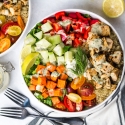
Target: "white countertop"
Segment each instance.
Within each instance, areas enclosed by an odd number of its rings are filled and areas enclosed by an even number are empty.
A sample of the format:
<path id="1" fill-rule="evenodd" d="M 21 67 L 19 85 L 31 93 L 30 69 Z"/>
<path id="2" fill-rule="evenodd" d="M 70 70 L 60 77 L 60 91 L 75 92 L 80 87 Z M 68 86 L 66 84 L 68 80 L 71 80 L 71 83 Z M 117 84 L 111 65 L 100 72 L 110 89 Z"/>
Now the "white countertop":
<path id="1" fill-rule="evenodd" d="M 27 28 L 26 33 L 28 33 L 29 29 L 34 26 L 34 24 L 40 21 L 44 16 L 48 15 L 53 12 L 63 9 L 82 9 L 91 11 L 103 17 L 112 24 L 119 34 L 125 46 L 124 40 L 125 32 L 124 34 L 125 26 L 125 13 L 120 16 L 120 17 L 115 19 L 111 19 L 106 16 L 105 15 L 102 10 L 102 4 L 103 0 L 62 0 L 31 0 L 31 14 L 32 12 L 30 23 Z M 9 87 L 14 88 L 12 89 L 18 90 L 23 93 L 29 97 L 32 95 L 30 93 L 26 91 L 26 89 L 23 84 L 23 80 L 21 77 L 21 75 L 19 66 L 19 56 L 21 48 L 23 44 L 23 40 L 26 34 L 24 34 L 18 43 L 19 44 L 12 49 L 8 54 L 0 58 L 0 63 L 5 63 L 9 61 L 14 65 L 15 69 L 10 74 L 10 80 Z M 27 118 L 24 120 L 20 120 L 12 119 L 0 116 L 0 125 L 25 125 L 30 122 L 30 120 L 33 118 Z M 0 96 L 0 107 L 14 106 L 18 106 L 10 100 L 6 97 L 5 97 L 4 93 L 1 93 Z M 42 111 L 45 112 L 47 111 L 46 107 L 43 106 L 42 108 L 37 104 L 34 103 L 32 99 L 31 101 L 32 105 Z"/>

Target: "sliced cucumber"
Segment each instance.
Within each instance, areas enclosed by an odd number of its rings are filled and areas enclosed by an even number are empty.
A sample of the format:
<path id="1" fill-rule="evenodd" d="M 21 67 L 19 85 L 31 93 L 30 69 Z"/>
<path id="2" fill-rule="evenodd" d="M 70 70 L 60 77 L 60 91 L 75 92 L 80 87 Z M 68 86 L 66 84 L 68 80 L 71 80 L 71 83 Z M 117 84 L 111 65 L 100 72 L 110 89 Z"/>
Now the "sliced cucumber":
<path id="1" fill-rule="evenodd" d="M 49 62 L 54 63 L 56 62 L 56 57 L 54 53 L 53 52 L 49 52 Z"/>
<path id="2" fill-rule="evenodd" d="M 42 31 L 45 33 L 53 29 L 53 28 L 49 22 L 46 23 L 41 26 Z"/>
<path id="3" fill-rule="evenodd" d="M 50 47 L 51 46 L 53 45 L 44 38 L 42 39 L 36 43 L 36 46 L 40 47 L 44 49 L 46 49 Z"/>
<path id="4" fill-rule="evenodd" d="M 48 37 L 48 41 L 53 45 L 56 45 L 62 42 L 60 35 L 56 34 L 58 35 L 55 35 Z"/>
<path id="5" fill-rule="evenodd" d="M 63 42 L 60 42 L 59 45 L 63 48 L 65 45 Z"/>
<path id="6" fill-rule="evenodd" d="M 53 50 L 54 53 L 59 56 L 63 55 L 63 49 L 59 43 Z"/>
<path id="7" fill-rule="evenodd" d="M 57 61 L 58 65 L 63 65 L 65 62 L 64 56 L 59 56 L 61 57 L 57 57 Z"/>
<path id="8" fill-rule="evenodd" d="M 36 39 L 30 34 L 28 34 L 24 40 L 24 42 L 27 46 L 27 43 L 29 45 L 33 45 L 36 41 Z"/>
<path id="9" fill-rule="evenodd" d="M 65 62 L 71 62 L 73 59 L 73 55 L 72 51 L 67 51 L 64 56 L 65 58 Z"/>
<path id="10" fill-rule="evenodd" d="M 34 34 L 34 36 L 36 36 L 39 40 L 42 39 L 43 32 L 41 31 Z"/>
<path id="11" fill-rule="evenodd" d="M 39 52 L 41 55 L 43 59 L 47 59 L 49 56 L 48 50 L 43 50 Z"/>

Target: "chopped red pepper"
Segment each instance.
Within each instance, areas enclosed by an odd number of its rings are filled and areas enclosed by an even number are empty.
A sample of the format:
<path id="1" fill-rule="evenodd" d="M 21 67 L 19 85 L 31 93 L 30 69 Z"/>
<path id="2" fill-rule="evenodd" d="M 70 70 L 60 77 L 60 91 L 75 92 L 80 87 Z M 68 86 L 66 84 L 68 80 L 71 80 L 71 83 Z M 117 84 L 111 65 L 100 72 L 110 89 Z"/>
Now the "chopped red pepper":
<path id="1" fill-rule="evenodd" d="M 63 17 L 61 16 L 65 16 L 65 12 L 63 11 L 61 12 L 59 12 L 55 14 L 55 16 L 57 20 L 61 18 Z"/>
<path id="2" fill-rule="evenodd" d="M 90 25 L 94 24 L 100 21 L 97 19 L 93 19 L 90 21 Z"/>
<path id="3" fill-rule="evenodd" d="M 74 19 L 77 19 L 78 18 L 76 14 L 77 13 L 69 13 L 69 15 L 68 16 Z"/>
<path id="4" fill-rule="evenodd" d="M 66 16 L 62 16 L 61 18 L 63 21 L 66 20 L 72 20 L 72 18 Z"/>
<path id="5" fill-rule="evenodd" d="M 65 29 L 65 30 L 67 34 L 70 30 L 71 24 L 70 24 L 66 26 Z"/>
<path id="6" fill-rule="evenodd" d="M 63 28 L 57 23 L 52 23 L 52 25 L 55 31 L 57 32 Z"/>
<path id="7" fill-rule="evenodd" d="M 81 44 L 80 40 L 78 38 L 75 38 L 74 42 L 73 40 L 73 46 L 76 47 L 80 46 Z"/>
<path id="8" fill-rule="evenodd" d="M 78 38 L 82 38 L 83 36 L 83 34 L 81 33 L 75 33 L 75 37 Z"/>
<path id="9" fill-rule="evenodd" d="M 52 22 L 50 23 L 55 23 L 56 22 L 55 17 L 50 17 L 45 19 L 41 22 L 44 23 L 46 23 L 48 21 Z"/>
<path id="10" fill-rule="evenodd" d="M 88 33 L 90 32 L 91 28 L 90 26 L 85 32 L 83 38 L 86 40 L 88 37 Z"/>
<path id="11" fill-rule="evenodd" d="M 87 18 L 83 17 L 79 12 L 76 12 L 77 17 L 83 21 L 87 21 Z"/>

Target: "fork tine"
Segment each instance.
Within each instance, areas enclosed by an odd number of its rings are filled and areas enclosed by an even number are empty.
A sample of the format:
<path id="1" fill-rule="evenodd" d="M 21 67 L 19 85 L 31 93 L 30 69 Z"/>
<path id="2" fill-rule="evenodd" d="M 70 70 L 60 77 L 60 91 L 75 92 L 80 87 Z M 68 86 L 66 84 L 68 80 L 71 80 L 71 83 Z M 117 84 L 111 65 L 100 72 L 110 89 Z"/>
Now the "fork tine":
<path id="1" fill-rule="evenodd" d="M 7 89 L 10 90 L 18 95 L 20 95 L 20 97 L 24 99 L 27 98 L 26 96 L 10 88 Z"/>
<path id="2" fill-rule="evenodd" d="M 4 107 L 0 109 L 0 115 L 3 116 L 14 118 L 21 118 L 22 110 L 20 108 L 12 107 L 5 107 L 4 109 Z"/>
<path id="3" fill-rule="evenodd" d="M 24 100 L 26 97 L 19 95 L 21 94 L 13 90 L 8 88 L 6 91 L 12 93 L 13 94 L 20 99 Z"/>
<path id="4" fill-rule="evenodd" d="M 18 102 L 18 103 L 22 104 L 24 102 L 20 100 L 11 94 L 10 95 L 7 91 L 6 93 L 3 94 L 5 95 L 16 103 Z"/>
<path id="5" fill-rule="evenodd" d="M 2 115 L 0 114 L 2 116 L 9 117 L 10 118 L 21 119 L 21 117 L 11 115 L 7 115 L 3 114 Z"/>

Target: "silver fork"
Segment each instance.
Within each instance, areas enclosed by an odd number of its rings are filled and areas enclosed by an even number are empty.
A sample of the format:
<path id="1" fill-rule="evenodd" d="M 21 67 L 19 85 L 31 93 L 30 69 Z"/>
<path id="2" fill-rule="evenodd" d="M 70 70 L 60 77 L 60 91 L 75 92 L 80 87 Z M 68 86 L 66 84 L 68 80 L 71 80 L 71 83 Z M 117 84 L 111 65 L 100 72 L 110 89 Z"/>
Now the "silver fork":
<path id="1" fill-rule="evenodd" d="M 13 118 L 20 119 L 24 119 L 29 116 L 34 117 L 39 117 L 39 116 L 42 118 L 45 118 L 51 120 L 55 120 L 55 121 L 67 123 L 71 125 L 78 125 L 76 124 L 80 125 L 84 125 L 82 124 L 84 123 L 82 119 L 77 117 L 69 118 L 63 117 L 55 118 L 57 117 L 43 116 L 33 114 L 30 114 L 25 108 L 17 107 L 4 107 L 0 109 L 0 115 L 3 116 Z"/>
<path id="2" fill-rule="evenodd" d="M 38 111 L 38 110 L 31 106 L 29 98 L 22 94 L 10 88 L 7 88 L 7 89 L 4 94 L 11 100 L 17 104 L 22 107 L 28 107 L 32 109 L 40 115 L 45 116 L 44 114 Z M 63 125 L 60 123 L 56 123 L 58 122 L 54 121 L 48 119 L 49 121 L 50 122 L 54 125 Z M 43 118 L 42 123 L 44 120 Z"/>

